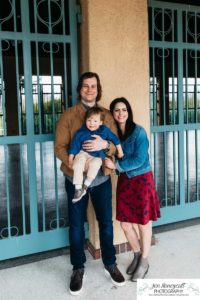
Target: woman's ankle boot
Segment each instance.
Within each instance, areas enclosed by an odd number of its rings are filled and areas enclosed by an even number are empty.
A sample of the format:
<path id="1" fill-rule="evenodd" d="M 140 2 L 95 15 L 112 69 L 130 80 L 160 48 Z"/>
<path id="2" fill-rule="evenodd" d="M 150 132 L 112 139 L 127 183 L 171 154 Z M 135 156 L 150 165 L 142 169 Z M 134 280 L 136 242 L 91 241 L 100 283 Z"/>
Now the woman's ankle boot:
<path id="1" fill-rule="evenodd" d="M 139 250 L 138 252 L 134 252 L 134 258 L 130 265 L 128 267 L 126 272 L 128 275 L 132 275 L 136 269 L 139 263 L 141 255 L 141 253 Z"/>
<path id="2" fill-rule="evenodd" d="M 146 258 L 141 257 L 141 258 L 138 265 L 136 270 L 133 275 L 132 274 L 131 281 L 132 281 L 136 282 L 138 278 L 139 279 L 143 279 L 147 273 L 149 268 L 149 266 L 148 259 Z"/>

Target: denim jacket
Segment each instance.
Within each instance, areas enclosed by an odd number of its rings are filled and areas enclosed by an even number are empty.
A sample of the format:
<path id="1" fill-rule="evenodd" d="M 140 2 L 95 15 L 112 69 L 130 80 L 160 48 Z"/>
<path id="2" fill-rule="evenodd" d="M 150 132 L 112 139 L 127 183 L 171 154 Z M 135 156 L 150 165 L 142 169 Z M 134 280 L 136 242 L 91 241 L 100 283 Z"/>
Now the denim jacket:
<path id="1" fill-rule="evenodd" d="M 128 137 L 126 140 L 122 141 L 122 146 L 124 153 L 124 157 L 121 159 L 116 161 L 116 168 L 119 173 L 124 173 L 124 171 L 129 178 L 149 172 L 151 169 L 148 152 L 149 144 L 148 138 L 145 129 L 139 125 L 136 125 L 136 126 L 132 133 Z"/>

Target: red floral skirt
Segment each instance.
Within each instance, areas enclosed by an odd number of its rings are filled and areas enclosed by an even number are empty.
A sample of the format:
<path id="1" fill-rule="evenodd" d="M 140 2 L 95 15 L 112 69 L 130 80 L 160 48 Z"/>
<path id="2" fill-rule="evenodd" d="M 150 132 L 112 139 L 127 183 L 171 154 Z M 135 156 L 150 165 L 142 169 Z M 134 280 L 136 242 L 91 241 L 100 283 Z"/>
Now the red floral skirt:
<path id="1" fill-rule="evenodd" d="M 150 221 L 156 221 L 160 216 L 160 206 L 158 196 L 156 190 L 152 172 L 147 173 L 130 178 L 124 173 L 119 176 L 117 187 L 117 212 L 116 216 L 117 220 L 123 222 L 127 222 L 145 225 Z"/>

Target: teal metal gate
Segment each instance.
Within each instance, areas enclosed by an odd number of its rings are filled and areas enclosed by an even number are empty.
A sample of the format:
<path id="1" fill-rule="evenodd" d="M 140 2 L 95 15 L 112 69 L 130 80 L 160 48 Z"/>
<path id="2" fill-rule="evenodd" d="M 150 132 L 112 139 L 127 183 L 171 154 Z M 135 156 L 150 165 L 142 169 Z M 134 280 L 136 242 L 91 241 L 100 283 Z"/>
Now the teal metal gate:
<path id="1" fill-rule="evenodd" d="M 150 98 L 151 120 L 151 156 L 155 179 L 161 203 L 162 211 L 162 218 L 154 225 L 159 225 L 200 217 L 200 102 L 200 7 L 155 1 L 149 0 L 149 41 L 150 73 Z"/>
<path id="2" fill-rule="evenodd" d="M 76 100 L 77 68 L 77 21 L 78 7 L 75 0 L 9 0 L 0 2 L 0 260 L 62 247 L 68 245 L 67 204 L 64 188 L 64 179 L 59 169 L 61 163 L 54 157 L 54 136 L 56 123 L 64 107 L 68 107 Z"/>

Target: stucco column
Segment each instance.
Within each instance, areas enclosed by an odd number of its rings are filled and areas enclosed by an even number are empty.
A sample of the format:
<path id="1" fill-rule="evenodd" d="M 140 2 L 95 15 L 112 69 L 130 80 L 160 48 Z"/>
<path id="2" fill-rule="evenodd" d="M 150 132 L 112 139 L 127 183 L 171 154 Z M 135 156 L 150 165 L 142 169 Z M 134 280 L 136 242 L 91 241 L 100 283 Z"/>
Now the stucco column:
<path id="1" fill-rule="evenodd" d="M 82 11 L 82 23 L 80 27 L 80 72 L 90 71 L 97 72 L 100 77 L 103 89 L 103 94 L 101 104 L 108 108 L 110 103 L 114 98 L 122 96 L 126 97 L 132 105 L 135 121 L 145 127 L 148 132 L 150 124 L 149 115 L 149 88 L 148 33 L 148 25 L 147 0 L 108 0 L 80 0 Z M 98 229 L 93 210 L 92 205 L 89 205 L 88 213 L 89 229 L 89 239 L 95 249 L 99 249 Z M 114 232 L 114 241 L 115 245 L 121 244 L 127 242 L 117 220 L 115 222 L 115 200 L 116 176 L 113 180 L 113 210 Z"/>

